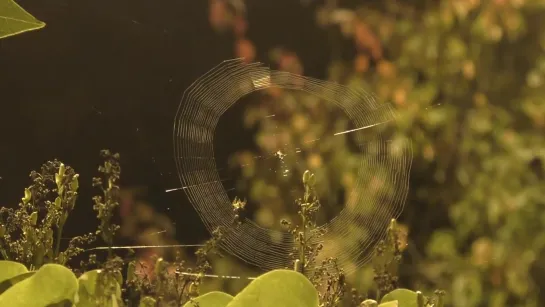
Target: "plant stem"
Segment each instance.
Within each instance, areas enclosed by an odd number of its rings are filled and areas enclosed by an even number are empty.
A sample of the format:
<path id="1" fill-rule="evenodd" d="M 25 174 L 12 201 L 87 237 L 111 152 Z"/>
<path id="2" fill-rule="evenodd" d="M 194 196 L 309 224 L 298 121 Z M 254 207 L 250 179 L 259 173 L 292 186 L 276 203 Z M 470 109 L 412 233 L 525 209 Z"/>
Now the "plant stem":
<path id="1" fill-rule="evenodd" d="M 56 244 L 54 254 L 54 258 L 57 258 L 59 254 L 60 246 L 60 242 L 62 237 L 62 233 L 64 225 L 64 222 L 60 222 L 59 225 L 57 233 Z"/>
<path id="2" fill-rule="evenodd" d="M 300 237 L 300 256 L 301 264 L 300 262 L 301 273 L 304 274 L 306 265 L 305 254 L 306 234 L 306 220 L 305 215 L 306 213 L 304 208 L 302 208 L 302 224 L 303 222 L 302 229 L 302 234 Z"/>
<path id="3" fill-rule="evenodd" d="M 9 257 L 5 249 L 1 248 L 0 247 L 0 251 L 1 253 L 4 258 L 4 260 L 9 260 Z"/>

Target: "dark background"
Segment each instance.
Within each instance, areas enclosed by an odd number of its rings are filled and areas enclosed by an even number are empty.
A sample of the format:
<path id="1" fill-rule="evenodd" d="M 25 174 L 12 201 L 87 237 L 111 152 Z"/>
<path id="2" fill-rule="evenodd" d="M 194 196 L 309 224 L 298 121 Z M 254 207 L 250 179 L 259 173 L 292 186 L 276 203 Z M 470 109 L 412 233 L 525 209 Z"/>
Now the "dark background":
<path id="1" fill-rule="evenodd" d="M 107 148 L 122 155 L 122 186 L 144 186 L 149 188 L 148 200 L 160 212 L 168 212 L 177 225 L 180 240 L 186 244 L 208 236 L 195 212 L 181 192 L 165 193 L 165 189 L 179 187 L 172 157 L 172 130 L 174 114 L 184 90 L 195 79 L 222 61 L 234 57 L 234 41 L 231 33 L 218 33 L 210 27 L 208 19 L 208 2 L 200 0 L 130 0 L 91 0 L 77 1 L 59 0 L 39 1 L 16 1 L 30 13 L 47 24 L 44 29 L 0 40 L 0 132 L 0 206 L 15 206 L 30 182 L 28 174 L 46 161 L 56 158 L 75 168 L 80 175 L 80 195 L 78 206 L 68 221 L 65 234 L 71 236 L 94 230 L 96 225 L 91 199 L 98 191 L 91 190 L 91 178 L 97 175 L 97 168 L 100 163 L 99 150 Z M 256 44 L 258 59 L 268 64 L 268 56 L 263 51 L 279 45 L 296 51 L 304 61 L 305 75 L 323 79 L 329 58 L 325 34 L 314 27 L 313 11 L 293 0 L 251 1 L 248 8 L 249 38 Z M 240 120 L 234 113 L 233 119 Z"/>

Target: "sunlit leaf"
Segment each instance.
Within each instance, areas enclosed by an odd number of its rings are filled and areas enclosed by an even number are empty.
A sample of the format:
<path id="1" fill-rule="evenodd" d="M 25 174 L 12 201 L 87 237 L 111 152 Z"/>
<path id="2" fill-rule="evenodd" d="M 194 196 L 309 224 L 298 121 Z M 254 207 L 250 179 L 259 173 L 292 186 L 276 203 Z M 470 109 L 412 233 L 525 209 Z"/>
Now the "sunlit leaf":
<path id="1" fill-rule="evenodd" d="M 16 284 L 0 295 L 0 306 L 37 307 L 56 305 L 60 303 L 70 302 L 74 303 L 76 299 L 78 288 L 78 283 L 74 274 L 67 268 L 63 266 L 55 264 L 46 264 L 39 269 L 34 275 Z"/>
<path id="2" fill-rule="evenodd" d="M 28 269 L 22 264 L 17 262 L 9 261 L 0 261 L 0 282 L 10 279 L 18 275 L 28 272 Z"/>
<path id="3" fill-rule="evenodd" d="M 27 12 L 25 10 L 12 0 L 0 0 L 0 39 L 30 31 L 39 29 L 44 27 L 45 23 L 37 19 Z"/>
<path id="4" fill-rule="evenodd" d="M 217 291 L 213 291 L 200 296 L 186 303 L 184 307 L 199 307 L 224 307 L 228 305 L 232 301 L 233 297 L 226 293 Z"/>
<path id="5" fill-rule="evenodd" d="M 33 275 L 35 272 L 28 272 L 27 268 L 22 264 L 17 262 L 9 261 L 0 261 L 0 295 L 4 292 L 9 288 L 19 282 Z"/>
<path id="6" fill-rule="evenodd" d="M 404 289 L 400 288 L 392 291 L 384 296 L 381 301 L 381 306 L 388 302 L 398 302 L 399 306 L 406 307 L 418 307 L 417 297 L 417 293 L 408 289 Z M 392 305 L 395 306 L 397 305 Z"/>
<path id="7" fill-rule="evenodd" d="M 6 290 L 19 282 L 24 280 L 35 274 L 35 272 L 34 271 L 30 271 L 13 277 L 0 283 L 0 294 L 1 294 L 6 291 Z"/>
<path id="8" fill-rule="evenodd" d="M 303 275 L 294 271 L 288 270 L 275 270 L 262 275 L 254 280 L 227 305 L 227 307 L 244 307 L 248 306 L 257 307 L 275 307 L 279 306 L 294 307 L 317 307 L 319 303 L 318 298 L 318 294 L 311 282 Z"/>

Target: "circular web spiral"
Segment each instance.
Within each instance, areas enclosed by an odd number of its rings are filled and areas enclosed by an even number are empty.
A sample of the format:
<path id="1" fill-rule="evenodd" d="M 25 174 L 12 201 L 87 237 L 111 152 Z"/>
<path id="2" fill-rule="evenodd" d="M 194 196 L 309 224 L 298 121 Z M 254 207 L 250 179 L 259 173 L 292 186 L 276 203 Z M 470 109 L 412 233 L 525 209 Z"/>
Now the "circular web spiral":
<path id="1" fill-rule="evenodd" d="M 318 228 L 325 233 L 319 240 L 324 244 L 323 257 L 335 256 L 340 266 L 345 268 L 345 273 L 350 273 L 368 261 L 372 255 L 371 250 L 384 235 L 391 219 L 398 217 L 402 210 L 408 190 L 412 153 L 411 142 L 406 139 L 391 140 L 380 130 L 372 127 L 397 120 L 390 104 L 378 103 L 374 96 L 334 83 L 268 69 L 259 63 L 246 64 L 240 58 L 223 62 L 195 81 L 185 92 L 175 117 L 173 138 L 175 159 L 182 187 L 209 231 L 214 231 L 218 226 L 231 227 L 234 216 L 232 201 L 227 195 L 217 170 L 213 142 L 215 129 L 222 114 L 242 97 L 252 92 L 272 87 L 304 91 L 339 107 L 345 112 L 356 128 L 343 133 L 355 133 L 361 152 L 361 158 L 355 185 L 342 211 L 333 219 Z M 224 237 L 220 247 L 250 264 L 268 270 L 293 266 L 289 256 L 295 245 L 292 235 L 287 232 L 267 229 L 248 219 Z"/>

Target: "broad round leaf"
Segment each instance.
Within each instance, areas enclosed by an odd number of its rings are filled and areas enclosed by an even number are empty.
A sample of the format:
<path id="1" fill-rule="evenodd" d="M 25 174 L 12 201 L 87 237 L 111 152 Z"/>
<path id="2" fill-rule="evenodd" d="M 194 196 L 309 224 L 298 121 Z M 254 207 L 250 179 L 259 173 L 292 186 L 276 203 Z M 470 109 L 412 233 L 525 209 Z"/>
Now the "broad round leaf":
<path id="1" fill-rule="evenodd" d="M 399 306 L 408 307 L 418 307 L 417 297 L 417 293 L 408 289 L 404 289 L 400 288 L 392 291 L 384 296 L 381 301 L 381 307 L 385 303 L 389 302 L 393 302 L 398 301 Z M 389 307 L 391 306 L 385 305 Z"/>
<path id="2" fill-rule="evenodd" d="M 0 261 L 0 283 L 4 281 L 8 280 L 18 275 L 29 272 L 28 271 L 28 269 L 22 264 L 17 262 L 9 261 Z"/>
<path id="3" fill-rule="evenodd" d="M 74 303 L 76 300 L 78 288 L 78 283 L 74 274 L 67 268 L 63 266 L 55 264 L 46 264 L 39 269 L 34 275 L 16 284 L 0 295 L 0 306 L 37 307 L 42 307 L 56 304 L 68 301 Z"/>
<path id="4" fill-rule="evenodd" d="M 279 306 L 290 307 L 317 307 L 319 304 L 318 293 L 310 281 L 303 275 L 297 272 L 289 270 L 275 270 L 262 275 L 253 281 L 228 304 L 227 307 L 244 307 L 248 306 L 259 307 L 275 307 Z"/>
<path id="5" fill-rule="evenodd" d="M 391 301 L 383 303 L 381 303 L 381 304 L 377 306 L 380 307 L 400 307 L 399 303 L 396 299 L 395 301 Z"/>
<path id="6" fill-rule="evenodd" d="M 4 292 L 9 288 L 19 282 L 33 275 L 35 272 L 29 272 L 26 267 L 22 264 L 17 262 L 9 261 L 0 261 L 0 295 Z"/>
<path id="7" fill-rule="evenodd" d="M 197 307 L 197 305 L 193 303 L 195 302 L 198 304 L 198 307 L 223 307 L 227 306 L 231 302 L 233 298 L 232 296 L 226 293 L 217 291 L 214 291 L 207 293 L 196 298 L 192 301 L 187 302 L 183 307 Z"/>
<path id="8" fill-rule="evenodd" d="M 0 283 L 0 294 L 1 294 L 14 285 L 30 277 L 36 273 L 34 271 L 30 271 L 13 277 Z"/>

